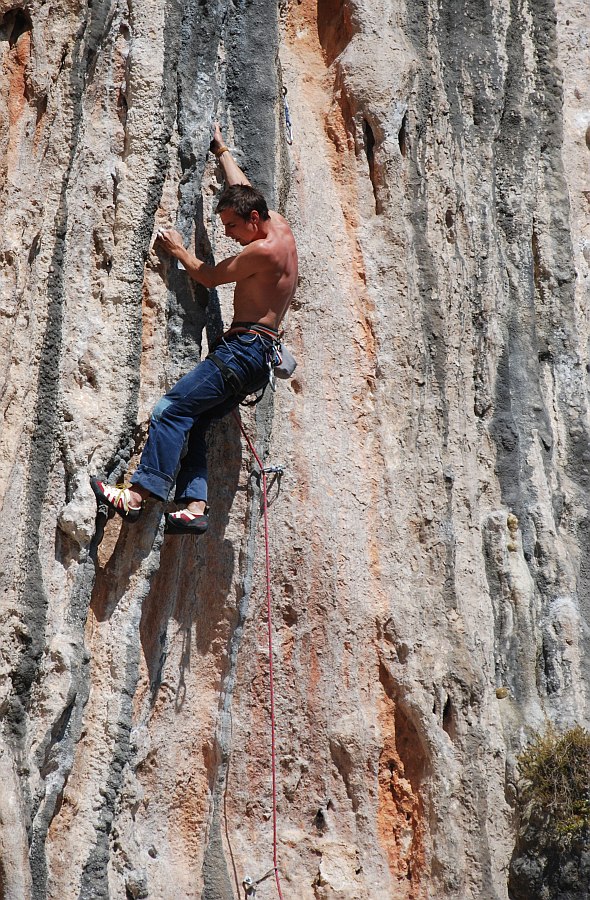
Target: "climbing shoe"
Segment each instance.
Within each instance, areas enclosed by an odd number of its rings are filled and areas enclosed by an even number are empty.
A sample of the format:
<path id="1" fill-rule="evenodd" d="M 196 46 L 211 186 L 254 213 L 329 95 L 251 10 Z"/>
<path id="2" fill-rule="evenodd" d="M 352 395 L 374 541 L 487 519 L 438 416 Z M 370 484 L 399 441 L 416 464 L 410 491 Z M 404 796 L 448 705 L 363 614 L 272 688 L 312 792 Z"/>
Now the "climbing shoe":
<path id="1" fill-rule="evenodd" d="M 202 534 L 206 532 L 208 528 L 208 515 L 209 509 L 207 506 L 204 514 L 195 514 L 186 509 L 166 514 L 166 521 L 165 532 L 169 534 Z"/>
<path id="2" fill-rule="evenodd" d="M 122 485 L 111 485 L 99 480 L 96 478 L 91 478 L 91 487 L 99 502 L 104 503 L 129 522 L 135 522 L 141 514 L 144 505 L 137 507 L 131 505 L 130 489 Z"/>

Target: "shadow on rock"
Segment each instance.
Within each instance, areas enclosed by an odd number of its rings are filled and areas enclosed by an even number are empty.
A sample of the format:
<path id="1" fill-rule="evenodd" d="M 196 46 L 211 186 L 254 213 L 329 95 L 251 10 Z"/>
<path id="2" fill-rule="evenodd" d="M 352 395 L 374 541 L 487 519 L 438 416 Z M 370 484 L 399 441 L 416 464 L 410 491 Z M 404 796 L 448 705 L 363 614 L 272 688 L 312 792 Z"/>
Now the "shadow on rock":
<path id="1" fill-rule="evenodd" d="M 210 501 L 211 508 L 209 529 L 205 535 L 166 535 L 162 546 L 159 566 L 143 604 L 140 626 L 140 638 L 149 675 L 152 705 L 156 700 L 166 659 L 168 619 L 173 618 L 178 625 L 174 639 L 181 635 L 182 645 L 179 663 L 180 670 L 176 702 L 177 708 L 181 708 L 185 698 L 184 672 L 190 667 L 193 644 L 201 656 L 209 651 L 214 640 L 219 637 L 221 625 L 228 620 L 228 596 L 233 582 L 235 567 L 235 549 L 233 543 L 224 537 L 234 499 L 239 488 L 242 452 L 239 430 L 233 421 L 227 418 L 212 427 L 209 452 L 211 466 Z M 193 625 L 198 623 L 193 637 Z"/>
<path id="2" fill-rule="evenodd" d="M 97 563 L 95 584 L 91 604 L 91 608 L 97 620 L 102 623 L 110 618 L 122 596 L 129 590 L 130 581 L 148 555 L 152 552 L 163 514 L 163 507 L 161 503 L 148 502 L 145 511 L 138 522 L 129 525 L 122 519 L 119 534 L 115 545 L 106 564 L 102 567 Z M 109 528 L 108 522 L 104 530 L 106 535 Z M 102 525 L 97 524 L 97 532 Z M 114 519 L 110 527 L 115 525 Z"/>

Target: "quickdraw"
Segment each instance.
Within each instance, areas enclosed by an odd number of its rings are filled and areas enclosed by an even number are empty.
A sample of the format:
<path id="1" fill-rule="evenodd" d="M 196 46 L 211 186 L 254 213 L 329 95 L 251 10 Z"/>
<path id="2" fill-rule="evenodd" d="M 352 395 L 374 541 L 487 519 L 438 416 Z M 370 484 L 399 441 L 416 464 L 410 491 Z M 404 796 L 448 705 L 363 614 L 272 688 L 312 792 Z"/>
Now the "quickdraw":
<path id="1" fill-rule="evenodd" d="M 274 869 L 270 869 L 268 872 L 256 880 L 253 880 L 250 876 L 246 876 L 242 882 L 245 892 L 245 900 L 254 900 L 256 893 L 256 889 L 258 885 L 276 873 Z"/>
<path id="2" fill-rule="evenodd" d="M 284 108 L 285 115 L 286 137 L 287 143 L 291 146 L 293 143 L 293 131 L 292 122 L 290 116 L 289 108 L 287 100 L 287 89 L 284 85 L 282 89 Z"/>

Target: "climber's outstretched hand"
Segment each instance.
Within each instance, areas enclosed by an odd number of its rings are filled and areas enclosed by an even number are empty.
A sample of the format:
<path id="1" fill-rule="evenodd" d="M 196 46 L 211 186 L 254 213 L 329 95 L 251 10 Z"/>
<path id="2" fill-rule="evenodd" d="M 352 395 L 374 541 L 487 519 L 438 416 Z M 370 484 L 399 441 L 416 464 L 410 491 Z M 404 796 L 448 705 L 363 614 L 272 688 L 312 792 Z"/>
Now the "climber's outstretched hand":
<path id="1" fill-rule="evenodd" d="M 210 143 L 210 150 L 213 154 L 220 149 L 225 146 L 224 140 L 219 123 L 215 122 L 213 136 Z"/>
<path id="2" fill-rule="evenodd" d="M 182 236 L 174 229 L 171 228 L 167 229 L 159 229 L 156 235 L 156 242 L 167 252 L 174 257 L 178 257 L 180 252 L 184 252 L 184 246 Z"/>

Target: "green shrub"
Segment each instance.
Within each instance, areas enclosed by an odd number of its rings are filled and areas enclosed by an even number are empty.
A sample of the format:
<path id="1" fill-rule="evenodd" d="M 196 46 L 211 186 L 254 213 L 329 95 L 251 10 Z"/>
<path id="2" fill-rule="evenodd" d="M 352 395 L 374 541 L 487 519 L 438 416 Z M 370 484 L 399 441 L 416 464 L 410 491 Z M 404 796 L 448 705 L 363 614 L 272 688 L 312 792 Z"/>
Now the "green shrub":
<path id="1" fill-rule="evenodd" d="M 526 780 L 523 793 L 523 801 L 531 803 L 534 811 L 546 820 L 546 826 L 551 836 L 559 842 L 577 835 L 590 826 L 590 733 L 579 725 L 559 735 L 552 725 L 544 735 L 538 734 L 518 759 L 521 774 Z"/>

